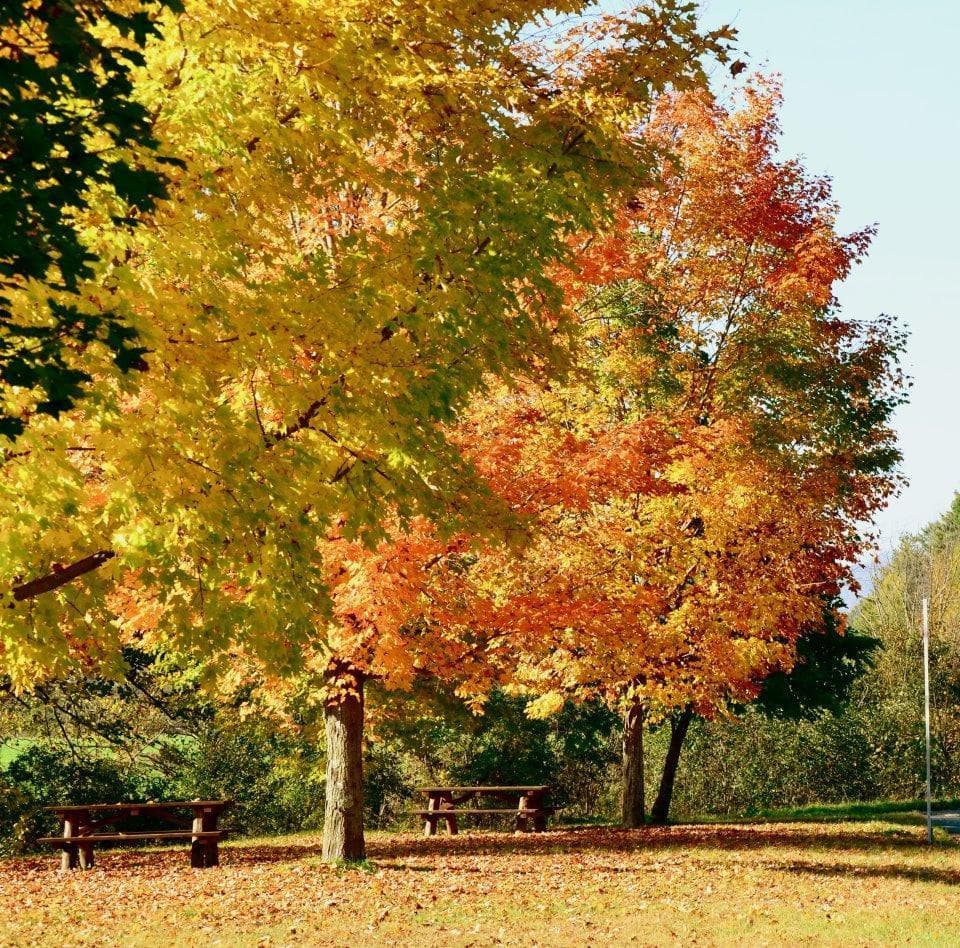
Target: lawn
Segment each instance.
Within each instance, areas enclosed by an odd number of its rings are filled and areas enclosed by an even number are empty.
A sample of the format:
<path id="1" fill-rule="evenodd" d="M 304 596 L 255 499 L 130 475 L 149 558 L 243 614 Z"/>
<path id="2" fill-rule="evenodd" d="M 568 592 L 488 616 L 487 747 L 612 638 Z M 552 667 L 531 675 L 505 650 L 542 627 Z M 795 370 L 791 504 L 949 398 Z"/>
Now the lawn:
<path id="1" fill-rule="evenodd" d="M 926 849 L 920 829 L 877 821 L 862 823 L 808 823 L 690 826 L 629 832 L 605 828 L 554 831 L 537 836 L 486 832 L 428 839 L 412 834 L 370 834 L 368 865 L 347 869 L 322 865 L 318 837 L 302 835 L 226 845 L 219 870 L 190 870 L 184 850 L 117 850 L 100 854 L 95 870 L 58 875 L 53 857 L 0 861 L 0 945 L 366 945 L 370 944 L 453 945 L 715 944 L 952 945 L 960 944 L 960 846 L 951 841 Z"/>
<path id="2" fill-rule="evenodd" d="M 780 822 L 795 821 L 799 822 L 862 821 L 882 820 L 886 822 L 898 823 L 925 824 L 926 801 L 917 799 L 902 801 L 883 801 L 830 804 L 816 804 L 786 809 L 764 811 L 757 820 L 761 822 Z M 937 799 L 932 802 L 933 811 L 960 811 L 960 799 Z"/>

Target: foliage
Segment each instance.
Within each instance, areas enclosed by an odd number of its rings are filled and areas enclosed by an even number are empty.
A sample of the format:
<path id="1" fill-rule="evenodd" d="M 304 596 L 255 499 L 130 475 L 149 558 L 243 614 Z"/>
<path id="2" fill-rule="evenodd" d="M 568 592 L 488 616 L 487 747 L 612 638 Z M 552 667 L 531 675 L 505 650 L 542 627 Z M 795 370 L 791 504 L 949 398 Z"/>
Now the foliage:
<path id="1" fill-rule="evenodd" d="M 439 782 L 460 785 L 550 785 L 552 804 L 562 808 L 562 819 L 596 819 L 604 815 L 611 793 L 609 768 L 619 758 L 616 744 L 617 718 L 602 704 L 566 705 L 559 713 L 546 720 L 531 719 L 526 712 L 527 699 L 494 691 L 480 716 L 470 714 L 446 691 L 420 688 L 411 697 L 400 694 L 383 697 L 389 707 L 374 710 L 377 721 L 371 747 L 377 761 L 384 756 L 405 764 L 407 776 L 397 785 L 393 816 L 408 806 L 414 787 Z M 373 780 L 374 799 L 379 799 L 381 780 Z M 368 772 L 366 784 L 369 790 L 371 782 Z"/>
<path id="2" fill-rule="evenodd" d="M 406 825 L 411 801 L 416 800 L 415 788 L 421 781 L 417 779 L 421 771 L 417 761 L 392 742 L 374 741 L 366 747 L 364 757 L 364 825 L 379 828 L 394 828 L 400 825 Z"/>
<path id="3" fill-rule="evenodd" d="M 14 762 L 0 763 L 0 777 L 6 789 L 0 846 L 30 849 L 41 830 L 54 828 L 40 808 L 52 803 L 120 800 L 226 798 L 234 801 L 224 820 L 233 832 L 248 835 L 313 829 L 320 826 L 325 797 L 323 736 L 307 716 L 295 724 L 252 713 L 249 706 L 209 702 L 184 684 L 190 674 L 169 675 L 165 662 L 130 653 L 136 684 L 83 677 L 49 682 L 28 697 L 8 694 L 0 702 L 0 733 L 7 735 Z M 550 783 L 565 818 L 597 818 L 604 813 L 603 797 L 609 794 L 608 767 L 615 759 L 616 718 L 602 706 L 571 706 L 549 721 L 533 721 L 524 714 L 525 699 L 495 693 L 483 716 L 474 716 L 446 689 L 420 686 L 412 696 L 372 689 L 369 698 L 377 725 L 366 741 L 364 760 L 366 822 L 375 827 L 407 826 L 416 787 L 437 781 L 493 783 Z"/>
<path id="4" fill-rule="evenodd" d="M 0 785 L 4 788 L 0 847 L 16 851 L 36 849 L 36 837 L 58 831 L 56 820 L 42 808 L 53 804 L 210 798 L 233 800 L 223 823 L 238 834 L 276 833 L 318 827 L 323 804 L 322 770 L 316 759 L 322 759 L 322 748 L 266 731 L 262 726 L 244 725 L 226 718 L 203 726 L 198 737 L 182 743 L 166 763 L 177 765 L 161 771 L 142 760 L 133 761 L 95 744 L 72 750 L 62 742 L 39 740 L 16 757 L 0 774 Z"/>
<path id="5" fill-rule="evenodd" d="M 649 720 L 719 716 L 758 697 L 781 716 L 815 717 L 830 701 L 818 691 L 826 675 L 840 697 L 866 663 L 871 640 L 844 636 L 837 598 L 871 539 L 862 527 L 896 490 L 898 453 L 889 418 L 903 398 L 902 335 L 889 318 L 863 324 L 840 313 L 834 290 L 866 253 L 872 231 L 840 234 L 829 182 L 778 156 L 780 88 L 758 77 L 728 106 L 705 91 L 704 57 L 724 60 L 731 31 L 701 32 L 692 5 L 670 0 L 609 16 L 589 2 L 375 2 L 202 0 L 166 20 L 135 87 L 164 149 L 183 157 L 165 201 L 134 231 L 107 227 L 118 202 L 104 192 L 83 217 L 101 266 L 80 285 L 83 313 L 121 312 L 149 351 L 149 370 L 138 388 L 106 362 L 97 365 L 84 410 L 34 422 L 0 464 L 0 565 L 12 586 L 0 601 L 0 663 L 12 699 L 64 738 L 96 721 L 98 747 L 160 772 L 175 795 L 240 795 L 236 818 L 248 827 L 283 828 L 315 813 L 322 789 L 337 813 L 357 800 L 363 687 L 376 691 L 368 805 L 381 821 L 426 766 L 466 779 L 549 781 L 575 808 L 597 800 L 612 760 L 610 708 L 642 707 Z M 430 681 L 490 716 L 436 718 L 426 731 L 389 730 L 404 701 L 385 695 Z M 318 780 L 318 721 L 349 709 L 341 748 L 330 738 L 331 786 Z M 358 803 L 348 825 L 356 849 Z"/>
<path id="6" fill-rule="evenodd" d="M 389 514 L 404 525 L 419 513 L 440 524 L 502 535 L 509 517 L 477 480 L 444 429 L 493 376 L 556 374 L 564 365 L 569 328 L 553 268 L 570 255 L 569 237 L 605 224 L 613 197 L 653 181 L 660 148 L 632 135 L 662 90 L 704 85 L 702 56 L 724 57 L 731 31 L 700 32 L 691 4 L 667 0 L 624 15 L 600 15 L 590 2 L 354 2 L 269 0 L 245 3 L 205 0 L 166 24 L 137 92 L 156 113 L 157 139 L 186 162 L 171 183 L 171 200 L 130 236 L 106 232 L 95 250 L 111 262 L 84 291 L 90 309 L 122 310 L 148 346 L 150 370 L 135 395 L 122 377 L 104 368 L 84 409 L 59 426 L 38 425 L 0 470 L 0 569 L 16 586 L 0 617 L 0 662 L 20 687 L 70 666 L 117 665 L 118 644 L 132 637 L 166 644 L 198 658 L 219 657 L 226 672 L 241 655 L 257 658 L 275 673 L 298 668 L 306 642 L 326 658 L 339 644 L 329 624 L 326 547 L 330 530 L 373 543 Z"/>
<path id="7" fill-rule="evenodd" d="M 844 629 L 839 626 L 837 604 L 830 604 L 825 610 L 823 623 L 812 628 L 797 641 L 797 660 L 789 672 L 777 672 L 767 677 L 753 706 L 767 716 L 791 719 L 815 719 L 825 712 L 838 715 L 846 708 L 856 683 L 873 667 L 881 641 L 850 627 Z"/>
<path id="8" fill-rule="evenodd" d="M 610 601 L 609 576 L 622 585 L 616 601 L 626 626 L 603 622 L 598 633 L 570 645 L 557 675 L 563 687 L 599 680 L 619 694 L 631 693 L 654 713 L 691 704 L 702 714 L 714 714 L 732 700 L 753 697 L 769 672 L 792 667 L 795 641 L 822 618 L 824 597 L 837 596 L 866 540 L 860 524 L 884 504 L 897 482 L 892 469 L 898 456 L 888 422 L 902 396 L 897 362 L 902 340 L 884 321 L 862 325 L 839 314 L 833 290 L 865 252 L 870 232 L 839 235 L 828 182 L 777 156 L 779 88 L 762 78 L 747 85 L 740 108 L 721 106 L 699 92 L 665 98 L 648 133 L 672 144 L 663 189 L 638 194 L 621 212 L 621 229 L 586 248 L 569 290 L 590 319 L 607 415 L 621 426 L 642 421 L 669 434 L 664 448 L 644 452 L 652 482 L 644 490 L 624 491 L 620 507 L 586 529 L 581 517 L 573 519 L 575 537 L 552 545 L 566 557 L 581 535 L 590 538 L 602 603 Z M 622 296 L 612 314 L 598 289 Z M 582 586 L 587 563 L 574 560 L 577 586 Z M 623 563 L 621 576 L 604 568 L 611 560 Z"/>
<path id="9" fill-rule="evenodd" d="M 957 526 L 958 503 L 956 499 L 948 511 L 919 534 L 904 537 L 888 563 L 876 570 L 870 594 L 858 604 L 852 618 L 858 628 L 880 640 L 883 647 L 873 671 L 864 681 L 858 702 L 871 713 L 865 719 L 880 761 L 885 761 L 884 786 L 896 786 L 901 795 L 919 796 L 923 777 L 923 677 L 920 619 L 922 597 L 930 599 L 930 654 L 934 785 L 938 793 L 956 795 L 960 792 L 960 644 L 957 634 L 960 605 L 960 536 Z"/>
<path id="10" fill-rule="evenodd" d="M 229 799 L 233 802 L 224 823 L 246 834 L 265 834 L 315 828 L 320 825 L 323 803 L 322 748 L 276 729 L 269 723 L 234 721 L 229 715 L 222 715 L 201 727 L 195 741 L 186 745 L 177 774 L 166 782 L 164 793 L 168 799 Z"/>
<path id="11" fill-rule="evenodd" d="M 19 823 L 10 842 L 29 847 L 42 826 L 52 828 L 40 809 L 51 803 L 159 799 L 227 798 L 235 801 L 226 818 L 231 828 L 242 833 L 287 831 L 315 826 L 323 798 L 321 768 L 323 749 L 316 742 L 276 727 L 275 722 L 244 717 L 235 704 L 213 704 L 197 690 L 195 669 L 177 666 L 177 662 L 127 649 L 128 674 L 121 680 L 76 675 L 44 683 L 27 696 L 8 691 L 0 697 L 0 734 L 19 737 L 11 762 L 0 771 L 15 798 Z"/>
<path id="12" fill-rule="evenodd" d="M 740 109 L 722 107 L 700 91 L 663 97 L 645 134 L 672 150 L 662 187 L 638 192 L 617 211 L 618 228 L 572 239 L 577 264 L 558 276 L 581 334 L 571 352 L 580 371 L 564 385 L 525 380 L 476 402 L 451 435 L 528 530 L 520 552 L 437 535 L 428 523 L 400 530 L 374 550 L 345 545 L 334 591 L 334 610 L 345 632 L 340 649 L 370 675 L 401 667 L 407 682 L 418 669 L 450 668 L 463 694 L 483 694 L 493 679 L 541 693 L 535 713 L 555 711 L 572 695 L 643 701 L 655 717 L 690 705 L 707 717 L 757 695 L 767 674 L 793 666 L 796 641 L 824 623 L 841 625 L 836 599 L 869 540 L 861 527 L 895 490 L 898 453 L 888 419 L 902 398 L 901 335 L 884 318 L 866 325 L 840 316 L 833 290 L 865 252 L 870 232 L 839 235 L 828 183 L 777 157 L 779 89 L 760 79 L 746 88 Z"/>
<path id="13" fill-rule="evenodd" d="M 155 20 L 163 8 L 180 9 L 179 0 L 50 0 L 10 0 L 0 11 L 0 216 L 5 223 L 0 238 L 0 436 L 16 437 L 32 413 L 57 416 L 71 408 L 91 376 L 84 366 L 83 351 L 94 343 L 103 344 L 123 370 L 142 364 L 142 352 L 134 330 L 116 310 L 93 311 L 83 304 L 81 285 L 94 276 L 96 259 L 84 214 L 93 201 L 102 201 L 105 189 L 117 203 L 114 224 L 131 223 L 151 210 L 167 191 L 150 112 L 134 95 L 133 71 L 145 61 L 141 49 L 157 32 Z"/>
<path id="14" fill-rule="evenodd" d="M 419 673 L 454 679 L 459 693 L 479 705 L 495 684 L 539 693 L 530 713 L 547 716 L 571 697 L 642 703 L 655 720 L 688 708 L 708 717 L 756 697 L 767 675 L 792 668 L 797 640 L 823 624 L 841 626 L 837 598 L 870 540 L 861 527 L 895 490 L 898 453 L 888 419 L 902 398 L 901 335 L 888 319 L 866 325 L 840 316 L 833 290 L 866 251 L 871 233 L 838 234 L 830 184 L 777 157 L 779 88 L 758 79 L 746 88 L 739 108 L 724 108 L 701 91 L 662 96 L 643 135 L 658 150 L 671 152 L 660 187 L 635 192 L 616 211 L 616 228 L 570 236 L 573 264 L 556 272 L 570 321 L 580 329 L 567 350 L 577 369 L 562 385 L 530 376 L 495 386 L 468 407 L 448 435 L 516 519 L 516 542 L 509 548 L 469 533 L 443 533 L 427 520 L 396 517 L 379 544 L 333 532 L 328 557 L 336 630 L 322 643 L 361 676 L 408 688 Z M 324 672 L 328 653 L 321 649 L 313 668 Z M 857 671 L 858 659 L 833 671 Z"/>
<path id="15" fill-rule="evenodd" d="M 860 715 L 851 712 L 837 716 L 827 713 L 814 718 L 795 721 L 770 719 L 752 709 L 736 720 L 695 721 L 688 734 L 674 794 L 674 815 L 681 820 L 706 814 L 734 817 L 755 815 L 761 811 L 809 804 L 878 799 L 893 794 L 878 779 L 873 748 Z M 650 736 L 647 747 L 651 773 L 655 775 L 664 750 L 667 734 L 662 729 Z"/>
<path id="16" fill-rule="evenodd" d="M 29 798 L 9 781 L 0 770 L 0 824 L 3 828 L 3 833 L 0 837 L 0 855 L 7 855 L 12 852 L 24 851 L 29 845 L 29 840 L 35 828 L 31 826 L 27 815 L 31 810 Z"/>
<path id="17" fill-rule="evenodd" d="M 921 648 L 919 622 L 920 600 L 925 594 L 932 597 L 933 782 L 936 795 L 950 798 L 960 793 L 960 776 L 956 764 L 958 725 L 954 621 L 958 532 L 956 527 L 957 501 L 943 516 L 915 535 L 904 537 L 890 561 L 875 572 L 870 593 L 855 606 L 843 637 L 832 630 L 800 640 L 799 651 L 813 656 L 813 661 L 796 665 L 790 674 L 768 678 L 760 697 L 739 720 L 695 724 L 688 739 L 687 758 L 681 766 L 677 789 L 677 813 L 741 815 L 805 804 L 883 799 L 910 799 L 922 796 L 925 777 Z M 647 744 L 653 770 L 663 755 L 664 736 L 656 732 Z"/>
<path id="18" fill-rule="evenodd" d="M 118 761 L 100 756 L 71 754 L 64 745 L 36 744 L 18 755 L 0 775 L 0 787 L 4 787 L 4 832 L 0 839 L 0 846 L 18 849 L 31 847 L 38 836 L 56 833 L 60 828 L 55 817 L 43 811 L 44 807 L 65 802 L 76 803 L 156 799 L 163 785 L 157 775 L 145 774 Z"/>

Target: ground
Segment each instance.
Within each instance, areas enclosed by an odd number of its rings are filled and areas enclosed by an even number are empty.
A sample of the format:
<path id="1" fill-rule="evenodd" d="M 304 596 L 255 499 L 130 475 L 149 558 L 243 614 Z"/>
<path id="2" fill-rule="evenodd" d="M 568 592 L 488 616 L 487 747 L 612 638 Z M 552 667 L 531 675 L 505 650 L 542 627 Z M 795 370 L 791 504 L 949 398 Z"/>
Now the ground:
<path id="1" fill-rule="evenodd" d="M 480 832 L 426 839 L 414 834 L 369 834 L 369 863 L 354 869 L 322 865 L 319 838 L 310 834 L 224 845 L 220 869 L 191 870 L 185 849 L 108 851 L 99 854 L 93 871 L 58 874 L 54 855 L 0 861 L 0 945 L 417 945 L 783 945 L 960 945 L 960 845 L 944 838 L 928 849 L 920 827 L 876 821 L 850 822 L 688 826 L 627 832 L 608 828 L 560 830 L 538 835 Z"/>

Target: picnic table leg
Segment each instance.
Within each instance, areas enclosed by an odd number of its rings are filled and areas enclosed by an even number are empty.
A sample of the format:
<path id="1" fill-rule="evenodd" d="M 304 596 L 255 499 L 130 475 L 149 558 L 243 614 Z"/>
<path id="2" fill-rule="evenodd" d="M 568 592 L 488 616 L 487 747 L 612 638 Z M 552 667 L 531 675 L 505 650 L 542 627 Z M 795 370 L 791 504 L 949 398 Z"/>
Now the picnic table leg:
<path id="1" fill-rule="evenodd" d="M 449 835 L 458 835 L 458 829 L 457 819 L 454 810 L 454 801 L 451 793 L 441 795 L 441 811 L 445 811 L 444 819 L 446 824 Z"/>
<path id="2" fill-rule="evenodd" d="M 437 804 L 438 811 L 443 814 L 443 820 L 447 825 L 447 832 L 452 836 L 456 836 L 458 831 L 456 814 L 454 811 L 453 793 L 446 792 L 438 795 Z"/>
<path id="3" fill-rule="evenodd" d="M 430 815 L 424 816 L 424 835 L 429 836 L 435 835 L 437 818 Z M 432 792 L 428 794 L 428 800 L 427 809 L 432 812 L 438 810 L 440 801 L 437 795 Z"/>
<path id="4" fill-rule="evenodd" d="M 67 871 L 77 868 L 78 864 L 78 849 L 76 844 L 70 843 L 66 843 L 63 847 L 61 855 L 61 871 Z M 66 838 L 75 836 L 75 820 L 71 817 L 65 816 L 63 822 L 63 826 L 62 835 Z"/>
<path id="5" fill-rule="evenodd" d="M 524 811 L 528 809 L 531 804 L 529 803 L 530 797 L 525 794 L 520 797 L 518 804 L 518 809 L 515 822 L 515 830 L 519 832 L 527 831 L 528 827 L 528 818 Z"/>
<path id="6" fill-rule="evenodd" d="M 190 857 L 191 867 L 196 868 L 203 868 L 205 864 L 205 851 L 204 840 L 197 836 L 193 836 L 191 843 L 191 850 Z M 192 829 L 195 834 L 203 831 L 203 818 L 201 814 L 195 811 L 193 821 Z"/>
<path id="7" fill-rule="evenodd" d="M 546 815 L 543 811 L 544 803 L 544 794 L 539 791 L 535 791 L 529 795 L 529 802 L 528 806 L 539 811 L 532 816 L 532 828 L 534 832 L 543 832 L 546 828 Z"/>
<path id="8" fill-rule="evenodd" d="M 219 865 L 219 857 L 218 840 L 215 836 L 207 840 L 207 844 L 205 848 L 205 866 L 210 867 Z M 217 827 L 218 816 L 218 812 L 208 812 L 203 815 L 202 820 L 202 829 L 205 831 L 216 831 Z"/>
<path id="9" fill-rule="evenodd" d="M 91 869 L 94 865 L 94 856 L 93 849 L 94 845 L 92 841 L 78 843 L 79 853 L 79 865 L 81 869 Z M 91 823 L 91 815 L 86 811 L 79 814 L 77 818 L 77 835 L 82 837 L 89 834 L 92 830 Z"/>

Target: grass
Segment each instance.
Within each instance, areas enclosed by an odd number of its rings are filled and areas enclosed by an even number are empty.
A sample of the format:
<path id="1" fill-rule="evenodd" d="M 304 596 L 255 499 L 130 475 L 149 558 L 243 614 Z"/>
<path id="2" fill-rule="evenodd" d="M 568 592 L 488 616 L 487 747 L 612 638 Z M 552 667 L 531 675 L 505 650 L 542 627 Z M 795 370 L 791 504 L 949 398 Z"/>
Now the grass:
<path id="1" fill-rule="evenodd" d="M 960 945 L 960 846 L 952 841 L 927 848 L 920 828 L 876 818 L 862 822 L 834 821 L 681 826 L 628 832 L 609 828 L 561 829 L 538 835 L 480 832 L 426 839 L 411 833 L 372 833 L 368 839 L 368 863 L 362 870 L 322 865 L 317 835 L 234 842 L 224 846 L 219 870 L 190 870 L 184 849 L 105 851 L 92 871 L 58 875 L 54 856 L 0 861 L 0 945 L 248 946 L 273 945 L 664 945 Z"/>
<path id="2" fill-rule="evenodd" d="M 834 804 L 816 804 L 786 809 L 762 811 L 758 818 L 762 820 L 783 822 L 788 821 L 817 822 L 842 821 L 866 821 L 880 819 L 893 819 L 898 822 L 921 822 L 924 818 L 927 803 L 923 800 L 886 801 L 858 802 Z M 953 811 L 960 810 L 960 800 L 953 799 L 933 800 L 933 810 Z"/>
<path id="3" fill-rule="evenodd" d="M 778 822 L 782 823 L 799 822 L 831 823 L 836 822 L 867 822 L 881 820 L 887 823 L 908 826 L 926 826 L 926 804 L 925 800 L 892 800 L 823 804 L 813 804 L 789 808 L 764 810 L 741 820 L 746 823 Z M 952 799 L 932 800 L 932 812 L 960 812 L 960 800 Z M 935 839 L 942 842 L 951 840 L 951 836 L 945 829 L 935 826 L 933 830 Z M 703 818 L 698 822 L 713 823 L 733 822 L 728 818 L 708 817 Z"/>

